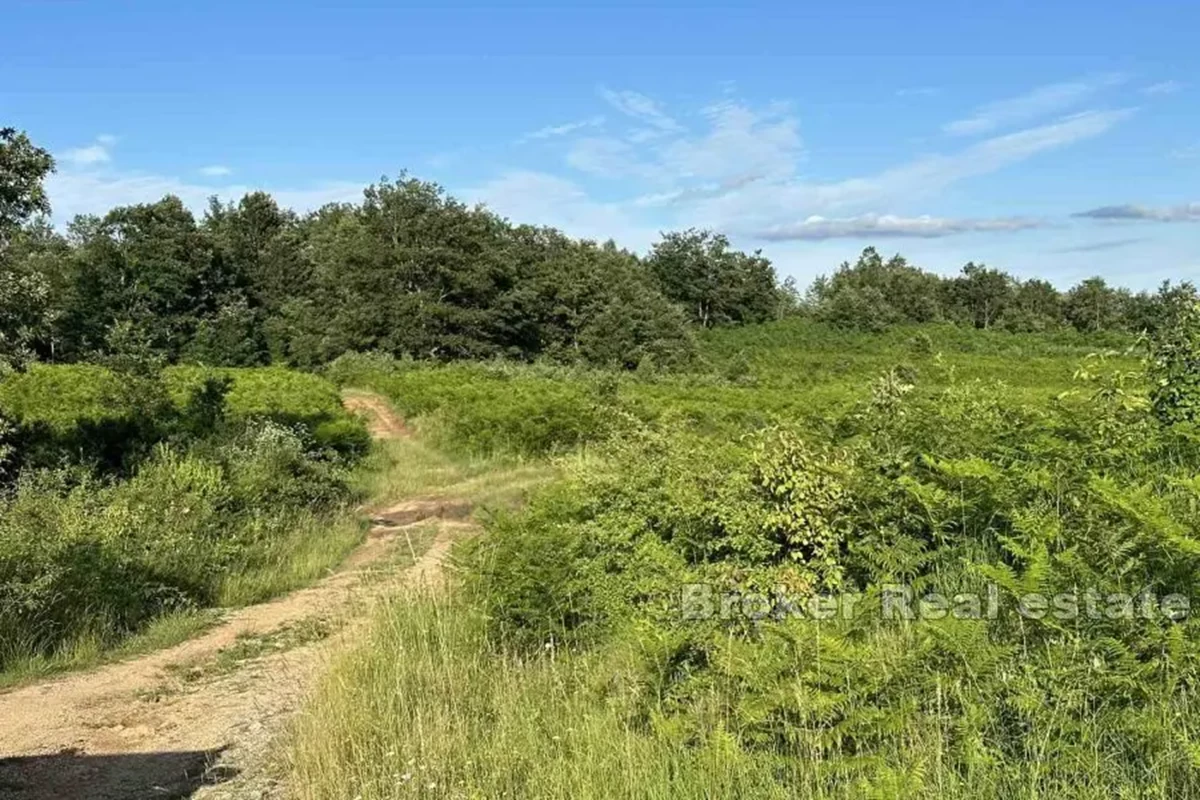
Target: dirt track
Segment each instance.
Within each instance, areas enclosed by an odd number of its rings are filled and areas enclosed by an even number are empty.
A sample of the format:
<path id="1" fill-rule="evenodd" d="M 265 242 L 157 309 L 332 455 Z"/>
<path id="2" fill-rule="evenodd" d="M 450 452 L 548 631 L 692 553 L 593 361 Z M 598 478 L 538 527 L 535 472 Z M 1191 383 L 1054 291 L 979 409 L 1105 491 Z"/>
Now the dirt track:
<path id="1" fill-rule="evenodd" d="M 343 403 L 346 408 L 366 417 L 369 431 L 374 438 L 399 438 L 408 436 L 409 432 L 404 423 L 393 411 L 385 399 L 377 395 L 357 390 L 347 390 L 343 395 Z"/>
<path id="2" fill-rule="evenodd" d="M 235 611 L 202 635 L 170 649 L 0 694 L 0 798 L 27 800 L 91 798 L 276 797 L 280 793 L 264 766 L 270 745 L 300 703 L 332 651 L 345 646 L 370 602 L 399 588 L 441 583 L 442 562 L 455 538 L 471 531 L 466 504 L 442 500 L 409 502 L 374 512 L 372 534 L 343 564 L 339 571 L 317 584 L 268 603 Z M 367 570 L 409 542 L 410 525 L 437 524 L 433 545 L 410 566 L 382 579 Z M 357 392 L 346 397 L 346 406 L 370 416 L 373 435 L 385 438 L 408 435 L 403 424 L 381 398 Z M 333 634 L 273 651 L 272 644 L 297 627 L 316 621 L 334 626 Z M 227 656 L 251 636 L 263 649 L 240 661 Z M 208 675 L 204 665 L 225 664 Z M 190 680 L 188 665 L 202 677 Z"/>

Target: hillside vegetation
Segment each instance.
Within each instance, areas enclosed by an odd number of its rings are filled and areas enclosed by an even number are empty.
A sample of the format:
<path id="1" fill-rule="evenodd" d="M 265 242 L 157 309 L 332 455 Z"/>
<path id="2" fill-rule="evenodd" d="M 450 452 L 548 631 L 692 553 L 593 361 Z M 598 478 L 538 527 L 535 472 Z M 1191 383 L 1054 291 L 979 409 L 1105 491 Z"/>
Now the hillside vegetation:
<path id="1" fill-rule="evenodd" d="M 309 798 L 496 797 L 1185 797 L 1200 793 L 1200 634 L 1189 604 L 1200 577 L 1200 300 L 1189 282 L 1134 294 L 1093 277 L 1065 291 L 970 262 L 958 276 L 940 276 L 870 248 L 801 294 L 761 253 L 739 252 L 719 233 L 667 232 L 645 255 L 506 220 L 406 175 L 365 188 L 362 200 L 298 215 L 259 192 L 195 215 L 174 196 L 51 227 L 42 183 L 54 160 L 20 132 L 0 128 L 0 682 L 79 662 L 167 626 L 181 635 L 204 608 L 255 601 L 306 582 L 337 562 L 361 536 L 348 508 L 369 492 L 435 493 L 447 464 L 464 464 L 487 531 L 456 550 L 451 592 L 388 603 L 333 666 L 288 740 L 290 791 Z M 405 417 L 421 446 L 382 451 L 339 405 L 339 388 L 382 393 Z M 510 479 L 488 483 L 497 464 Z"/>
<path id="2" fill-rule="evenodd" d="M 337 664 L 297 732 L 292 775 L 301 796 L 800 797 L 1186 796 L 1200 788 L 1193 693 L 1200 640 L 1187 606 L 1197 577 L 1200 447 L 1191 390 L 1172 376 L 1197 374 L 1200 312 L 1186 305 L 1152 351 L 1112 350 L 1076 334 L 1020 336 L 931 325 L 866 335 L 795 320 L 715 333 L 700 339 L 706 374 L 612 376 L 514 367 L 429 367 L 364 360 L 339 364 L 351 379 L 389 393 L 454 447 L 490 447 L 500 440 L 529 454 L 590 443 L 560 458 L 564 478 L 536 492 L 525 510 L 494 517 L 486 535 L 462 551 L 463 587 L 456 597 L 393 605 L 377 618 L 370 640 Z M 487 420 L 491 439 L 471 438 L 459 424 Z M 576 410 L 563 427 L 552 412 L 559 402 Z"/>

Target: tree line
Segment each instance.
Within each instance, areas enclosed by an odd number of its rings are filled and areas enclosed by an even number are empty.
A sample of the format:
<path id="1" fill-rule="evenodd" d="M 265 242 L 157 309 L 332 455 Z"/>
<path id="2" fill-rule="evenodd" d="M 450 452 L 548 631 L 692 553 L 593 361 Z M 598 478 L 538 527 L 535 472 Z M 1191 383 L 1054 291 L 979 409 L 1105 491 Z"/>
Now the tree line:
<path id="1" fill-rule="evenodd" d="M 254 192 L 231 204 L 213 200 L 199 220 L 177 197 L 116 208 L 101 216 L 78 216 L 61 233 L 50 224 L 42 184 L 54 161 L 23 134 L 7 128 L 0 139 L 0 213 L 4 232 L 0 244 L 0 330 L 7 359 L 101 360 L 133 353 L 160 359 L 237 366 L 279 362 L 309 368 L 349 351 L 377 350 L 400 356 L 436 359 L 539 358 L 633 367 L 649 360 L 666 365 L 684 362 L 692 355 L 694 328 L 760 322 L 778 315 L 786 296 L 768 259 L 736 250 L 723 235 L 693 230 L 665 234 L 643 258 L 613 244 L 574 239 L 553 228 L 514 224 L 483 207 L 470 207 L 446 195 L 440 186 L 404 176 L 367 187 L 360 203 L 331 204 L 303 216 L 279 205 L 268 193 Z"/>
<path id="2" fill-rule="evenodd" d="M 879 331 L 897 324 L 943 322 L 978 328 L 1033 332 L 1072 328 L 1081 332 L 1115 331 L 1156 333 L 1170 320 L 1182 301 L 1195 298 L 1196 289 L 1189 283 L 1163 283 L 1156 292 L 1136 292 L 1111 286 L 1101 277 L 1088 278 L 1063 293 L 1043 279 L 1021 280 L 1003 271 L 972 262 L 965 265 L 958 276 L 946 277 L 920 269 L 899 255 L 885 260 L 875 248 L 866 248 L 854 264 L 844 263 L 832 276 L 820 276 L 808 290 L 803 307 L 815 317 L 840 327 Z"/>
<path id="3" fill-rule="evenodd" d="M 199 219 L 176 196 L 74 218 L 62 232 L 50 224 L 44 179 L 55 168 L 51 155 L 13 128 L 0 129 L 0 361 L 17 366 L 33 358 L 50 361 L 145 360 L 239 366 L 277 363 L 313 368 L 346 352 L 377 351 L 420 359 L 544 359 L 623 367 L 683 365 L 693 356 L 696 329 L 761 322 L 791 313 L 807 313 L 838 326 L 877 330 L 899 323 L 943 322 L 1030 332 L 1068 326 L 1084 331 L 1153 329 L 1173 296 L 1192 291 L 1189 284 L 1137 295 L 1092 278 L 1063 293 L 1044 280 L 1022 280 L 982 265 L 970 264 L 950 279 L 916 268 L 899 255 L 885 261 L 873 247 L 832 275 L 816 279 L 803 299 L 762 254 L 738 251 L 723 235 L 695 229 L 664 234 L 644 257 L 616 245 L 572 238 L 553 228 L 513 223 L 481 206 L 463 205 L 435 184 L 405 176 L 366 187 L 361 202 L 332 204 L 305 215 L 282 207 L 266 192 L 253 192 L 232 203 L 211 202 Z"/>

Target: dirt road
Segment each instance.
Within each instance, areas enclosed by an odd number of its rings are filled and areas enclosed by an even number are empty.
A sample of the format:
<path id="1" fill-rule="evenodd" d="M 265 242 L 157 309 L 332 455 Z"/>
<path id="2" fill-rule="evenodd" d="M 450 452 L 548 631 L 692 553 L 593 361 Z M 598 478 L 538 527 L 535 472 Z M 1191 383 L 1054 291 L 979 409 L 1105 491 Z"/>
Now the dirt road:
<path id="1" fill-rule="evenodd" d="M 231 612 L 201 636 L 171 648 L 93 670 L 0 694 L 0 798 L 11 800 L 168 798 L 275 797 L 280 793 L 266 766 L 271 745 L 301 701 L 333 651 L 346 646 L 374 601 L 399 589 L 440 582 L 442 562 L 455 539 L 472 531 L 467 504 L 443 499 L 409 502 L 372 512 L 372 533 L 335 574 L 313 586 L 268 603 Z M 403 424 L 381 398 L 357 392 L 346 397 L 347 406 L 368 416 L 373 434 L 382 438 L 408 435 Z M 404 569 L 384 570 L 387 561 L 403 556 L 422 536 L 433 543 Z"/>

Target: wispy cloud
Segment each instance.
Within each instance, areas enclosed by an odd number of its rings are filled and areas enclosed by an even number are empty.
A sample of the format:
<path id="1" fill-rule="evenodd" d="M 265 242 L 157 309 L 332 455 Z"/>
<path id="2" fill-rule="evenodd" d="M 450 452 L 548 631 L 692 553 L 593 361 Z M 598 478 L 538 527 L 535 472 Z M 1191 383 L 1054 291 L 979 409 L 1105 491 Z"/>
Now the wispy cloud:
<path id="1" fill-rule="evenodd" d="M 954 154 L 925 157 L 907 166 L 887 171 L 881 177 L 885 183 L 899 184 L 905 191 L 923 186 L 930 188 L 942 188 L 963 179 L 989 173 L 1039 154 L 1103 134 L 1133 114 L 1133 108 L 1116 110 L 1084 112 L 1066 117 L 1050 123 L 986 139 Z"/>
<path id="2" fill-rule="evenodd" d="M 883 206 L 895 207 L 930 197 L 961 181 L 995 172 L 1033 157 L 1103 134 L 1129 116 L 1129 110 L 1079 114 L 1045 125 L 987 139 L 955 152 L 922 157 L 872 175 L 825 183 L 816 183 L 792 179 L 756 182 L 738 191 L 697 203 L 691 210 L 698 223 L 747 232 L 759 231 L 812 215 L 831 216 L 849 216 Z"/>
<path id="3" fill-rule="evenodd" d="M 613 180 L 620 179 L 637 178 L 653 182 L 661 182 L 670 179 L 670 174 L 663 165 L 644 158 L 635 146 L 629 142 L 615 137 L 586 137 L 573 142 L 567 155 L 567 164 L 575 169 L 593 176 Z"/>
<path id="4" fill-rule="evenodd" d="M 1191 159 L 1200 158 L 1200 142 L 1194 144 L 1179 148 L 1171 152 L 1171 157 L 1178 159 Z"/>
<path id="5" fill-rule="evenodd" d="M 1129 204 L 1106 206 L 1096 208 L 1074 214 L 1075 217 L 1109 221 L 1146 221 L 1169 222 L 1200 222 L 1200 201 L 1176 206 L 1158 208 Z"/>
<path id="6" fill-rule="evenodd" d="M 757 232 L 757 237 L 769 241 L 781 241 L 798 240 L 817 241 L 839 238 L 937 238 L 972 233 L 1011 233 L 1045 227 L 1045 222 L 1024 218 L 960 219 L 928 216 L 909 217 L 890 215 L 868 214 L 849 218 L 829 219 L 819 216 L 813 216 L 799 222 L 777 226 Z"/>
<path id="7" fill-rule="evenodd" d="M 693 182 L 726 186 L 744 183 L 747 177 L 784 179 L 792 175 L 803 151 L 797 121 L 786 106 L 777 103 L 758 110 L 734 101 L 723 101 L 703 109 L 702 116 L 707 122 L 707 129 L 698 134 L 681 128 L 671 134 L 661 129 L 652 137 L 641 137 L 642 130 L 636 130 L 625 136 L 584 137 L 574 142 L 567 156 L 568 166 L 594 176 L 614 180 L 639 178 L 655 185 L 654 193 L 679 198 L 698 188 Z"/>
<path id="8" fill-rule="evenodd" d="M 679 132 L 683 127 L 665 112 L 659 103 L 646 95 L 631 90 L 615 91 L 603 87 L 600 92 L 602 98 L 616 110 L 656 130 L 663 132 Z"/>
<path id="9" fill-rule="evenodd" d="M 1089 79 L 1045 85 L 1019 96 L 979 106 L 970 116 L 947 123 L 942 127 L 945 133 L 956 136 L 982 135 L 1007 126 L 1025 123 L 1038 118 L 1065 111 L 1080 104 L 1102 90 L 1125 81 L 1123 75 L 1103 75 Z"/>
<path id="10" fill-rule="evenodd" d="M 1123 248 L 1135 244 L 1147 241 L 1145 237 L 1130 238 L 1101 241 L 1065 247 L 1050 251 L 1059 254 L 1082 253 L 1100 252 Z"/>
<path id="11" fill-rule="evenodd" d="M 981 139 L 947 151 L 903 161 L 876 172 L 838 180 L 818 181 L 805 177 L 801 169 L 808 158 L 796 113 L 784 103 L 757 106 L 728 97 L 695 113 L 677 115 L 656 100 L 635 92 L 606 91 L 603 98 L 632 122 L 627 130 L 598 135 L 584 131 L 569 134 L 564 166 L 582 175 L 580 179 L 557 173 L 552 166 L 536 171 L 511 170 L 502 178 L 473 187 L 468 193 L 507 215 L 560 226 L 576 234 L 595 235 L 604 230 L 622 242 L 646 241 L 647 231 L 680 227 L 710 227 L 744 239 L 833 239 L 856 235 L 937 238 L 971 232 L 1026 230 L 1041 224 L 1027 219 L 964 220 L 904 215 L 914 204 L 931 199 L 950 186 L 1101 136 L 1133 115 L 1134 109 L 1091 110 Z M 609 182 L 601 202 L 583 179 L 599 178 Z M 887 217 L 874 212 L 882 207 L 893 212 Z M 701 120 L 685 127 L 683 120 Z"/>
<path id="12" fill-rule="evenodd" d="M 541 140 L 564 136 L 578 131 L 603 125 L 605 118 L 599 115 L 586 119 L 562 124 L 543 127 L 518 138 L 518 144 L 534 140 Z"/>
<path id="13" fill-rule="evenodd" d="M 219 177 L 231 175 L 233 171 L 231 168 L 223 165 L 210 165 L 201 168 L 199 171 L 202 175 L 210 177 Z"/>
<path id="14" fill-rule="evenodd" d="M 1167 80 L 1147 86 L 1140 90 L 1144 94 L 1153 96 L 1160 95 L 1167 95 L 1176 93 L 1184 88 L 1184 84 L 1175 80 Z"/>
<path id="15" fill-rule="evenodd" d="M 759 111 L 739 102 L 728 101 L 707 107 L 703 113 L 709 124 L 708 132 L 699 136 L 683 136 L 662 147 L 659 154 L 667 169 L 683 178 L 707 180 L 724 180 L 747 175 L 766 176 L 781 179 L 791 176 L 803 152 L 797 121 L 786 104 L 772 104 Z"/>

